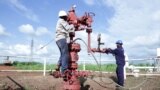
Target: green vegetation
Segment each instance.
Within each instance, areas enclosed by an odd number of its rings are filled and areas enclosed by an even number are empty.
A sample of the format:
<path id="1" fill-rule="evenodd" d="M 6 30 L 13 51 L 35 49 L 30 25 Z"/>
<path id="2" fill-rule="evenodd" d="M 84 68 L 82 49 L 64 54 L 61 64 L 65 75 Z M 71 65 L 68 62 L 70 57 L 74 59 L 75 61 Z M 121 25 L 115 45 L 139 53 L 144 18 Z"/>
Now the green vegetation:
<path id="1" fill-rule="evenodd" d="M 43 64 L 42 63 L 34 62 L 22 62 L 14 61 L 13 63 L 13 67 L 14 65 L 17 69 L 26 70 L 43 70 Z M 55 68 L 55 65 L 53 64 L 48 64 L 46 67 L 47 70 L 50 70 Z"/>
<path id="2" fill-rule="evenodd" d="M 100 66 L 95 65 L 97 64 L 86 64 L 86 70 L 101 71 L 99 70 L 104 71 L 115 71 L 116 69 L 116 65 L 114 64 L 103 64 Z M 78 69 L 81 70 L 83 70 L 83 66 L 84 65 L 80 64 Z"/>
<path id="3" fill-rule="evenodd" d="M 13 61 L 13 67 L 14 65 L 17 69 L 26 70 L 43 70 L 43 64 L 42 63 L 34 62 L 21 62 L 15 61 L 14 63 Z M 103 71 L 115 71 L 116 67 L 116 65 L 114 64 L 104 64 L 98 67 L 96 64 L 86 64 L 86 70 L 88 70 L 99 71 L 101 67 L 102 72 Z M 49 70 L 54 69 L 56 65 L 54 64 L 47 64 L 46 69 Z M 78 67 L 78 70 L 83 70 L 83 66 L 81 63 Z"/>
<path id="4" fill-rule="evenodd" d="M 42 63 L 34 62 L 20 62 L 16 61 L 13 63 L 13 67 L 14 65 L 17 69 L 26 70 L 43 70 L 43 64 Z M 116 64 L 103 64 L 100 66 L 95 65 L 97 64 L 86 64 L 86 65 L 85 69 L 88 70 L 97 71 L 101 70 L 102 71 L 114 72 L 116 69 Z M 51 70 L 55 69 L 56 65 L 57 64 L 47 64 L 46 68 L 47 70 Z M 139 64 L 134 65 L 136 66 L 151 66 L 151 64 L 147 63 L 143 63 Z M 78 69 L 79 70 L 83 70 L 83 64 L 79 64 Z"/>

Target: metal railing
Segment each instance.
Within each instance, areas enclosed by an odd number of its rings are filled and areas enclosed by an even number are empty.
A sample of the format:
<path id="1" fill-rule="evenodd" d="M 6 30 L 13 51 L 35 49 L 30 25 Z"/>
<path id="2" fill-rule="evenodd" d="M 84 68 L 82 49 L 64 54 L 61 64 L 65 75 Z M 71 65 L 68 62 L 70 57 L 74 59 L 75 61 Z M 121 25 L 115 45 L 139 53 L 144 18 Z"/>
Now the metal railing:
<path id="1" fill-rule="evenodd" d="M 131 69 L 153 69 L 157 71 L 158 72 L 160 72 L 160 58 L 155 57 L 153 58 L 136 59 L 132 59 L 126 60 L 126 68 Z M 25 62 L 29 62 L 33 61 L 34 62 L 38 62 L 43 63 L 43 70 L 45 76 L 46 69 L 46 65 L 49 64 L 55 64 L 59 61 L 58 60 L 57 58 L 49 57 L 51 58 L 46 57 L 48 58 L 44 57 L 32 57 L 32 58 L 29 56 L 0 56 L 0 64 L 2 64 L 7 60 L 8 60 L 12 62 L 16 61 Z M 79 64 L 83 64 L 83 70 L 86 70 L 86 64 L 96 64 L 94 60 L 79 60 L 78 62 Z M 131 67 L 130 64 L 134 63 L 132 62 L 143 62 L 145 63 L 147 62 L 153 65 L 151 66 L 134 66 L 133 68 L 133 64 Z M 99 63 L 105 64 L 109 63 L 113 63 L 114 65 L 115 61 L 116 60 L 100 60 Z M 25 70 L 28 71 L 35 71 L 33 70 Z M 21 71 L 23 70 L 18 70 Z"/>

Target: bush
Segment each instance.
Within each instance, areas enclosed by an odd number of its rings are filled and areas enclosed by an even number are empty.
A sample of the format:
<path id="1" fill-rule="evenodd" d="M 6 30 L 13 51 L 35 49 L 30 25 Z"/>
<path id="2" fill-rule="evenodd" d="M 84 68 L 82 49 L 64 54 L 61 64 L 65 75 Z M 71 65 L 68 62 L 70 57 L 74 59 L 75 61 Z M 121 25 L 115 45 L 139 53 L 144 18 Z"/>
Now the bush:
<path id="1" fill-rule="evenodd" d="M 28 70 L 42 70 L 43 68 L 43 64 L 38 62 L 24 62 L 14 61 L 13 64 L 17 69 Z M 115 71 L 116 67 L 116 65 L 114 64 L 103 64 L 100 66 L 95 65 L 97 64 L 86 64 L 86 70 L 101 71 L 99 70 L 104 71 Z M 46 69 L 48 70 L 55 69 L 56 64 L 47 64 Z M 78 69 L 79 70 L 83 70 L 83 64 L 79 64 Z"/>
<path id="2" fill-rule="evenodd" d="M 33 70 L 31 69 L 36 70 L 43 69 L 43 64 L 38 62 L 24 62 L 15 61 L 13 62 L 13 66 L 14 66 L 19 69 L 26 69 L 26 70 L 30 69 Z"/>

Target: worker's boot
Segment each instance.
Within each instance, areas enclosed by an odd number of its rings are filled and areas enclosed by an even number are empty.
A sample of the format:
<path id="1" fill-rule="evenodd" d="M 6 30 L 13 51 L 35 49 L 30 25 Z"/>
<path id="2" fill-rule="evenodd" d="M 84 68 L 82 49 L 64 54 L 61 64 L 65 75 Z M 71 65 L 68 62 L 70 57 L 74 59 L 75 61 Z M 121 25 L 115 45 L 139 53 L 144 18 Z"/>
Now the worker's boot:
<path id="1" fill-rule="evenodd" d="M 58 63 L 55 69 L 56 71 L 60 71 L 60 65 Z"/>
<path id="2" fill-rule="evenodd" d="M 70 79 L 71 75 L 71 71 L 67 69 L 63 71 L 62 74 L 63 81 L 68 81 Z"/>

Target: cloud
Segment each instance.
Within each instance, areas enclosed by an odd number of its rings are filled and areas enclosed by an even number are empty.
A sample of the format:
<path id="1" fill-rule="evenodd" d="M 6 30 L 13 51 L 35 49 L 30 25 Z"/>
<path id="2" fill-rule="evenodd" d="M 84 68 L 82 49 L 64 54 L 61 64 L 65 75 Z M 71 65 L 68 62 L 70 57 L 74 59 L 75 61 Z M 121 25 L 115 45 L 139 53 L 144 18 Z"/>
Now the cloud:
<path id="1" fill-rule="evenodd" d="M 0 48 L 2 51 L 1 53 L 0 51 L 0 55 L 11 55 L 15 56 L 19 55 L 22 56 L 20 55 L 25 56 L 30 56 L 31 52 L 31 48 L 30 45 L 23 44 L 7 45 L 4 43 L 0 42 Z M 50 54 L 48 50 L 48 47 L 44 47 L 43 49 L 39 50 L 43 45 L 39 44 L 41 45 L 39 45 L 35 47 L 34 46 L 33 52 L 33 56 L 41 56 L 45 55 L 49 56 Z"/>
<path id="2" fill-rule="evenodd" d="M 32 35 L 36 32 L 35 31 L 32 25 L 28 24 L 23 24 L 25 25 L 22 25 L 18 27 L 20 32 L 27 34 Z"/>
<path id="3" fill-rule="evenodd" d="M 17 44 L 13 46 L 10 46 L 10 50 L 11 48 L 13 52 L 12 51 L 12 55 L 14 53 L 16 55 L 29 55 L 30 53 L 30 46 L 29 45 Z"/>
<path id="4" fill-rule="evenodd" d="M 138 58 L 140 57 L 144 58 L 142 57 L 156 56 L 156 50 L 160 45 L 159 41 L 160 39 L 160 34 L 159 29 L 160 31 L 160 24 L 159 26 L 160 20 L 160 7 L 159 5 L 160 1 L 158 0 L 153 0 L 155 1 L 149 0 L 127 0 L 123 1 L 119 0 L 98 0 L 100 1 L 94 0 L 88 2 L 85 0 L 84 2 L 88 5 L 92 5 L 97 6 L 102 5 L 107 7 L 105 8 L 111 7 L 114 11 L 113 16 L 107 19 L 106 23 L 108 26 L 106 29 L 106 33 L 102 33 L 102 39 L 103 37 L 105 38 L 104 40 L 106 44 L 107 47 L 115 48 L 115 44 L 114 44 L 116 40 L 123 40 L 125 50 L 129 56 L 130 57 Z M 105 15 L 103 16 L 108 16 L 104 14 L 106 13 L 102 13 Z M 108 17 L 103 17 L 106 18 Z"/>
<path id="5" fill-rule="evenodd" d="M 31 49 L 30 45 L 21 44 L 17 44 L 13 46 L 10 46 L 11 51 L 14 52 L 14 55 L 30 55 L 31 53 Z M 34 56 L 39 55 L 40 56 L 46 54 L 50 54 L 48 52 L 48 48 L 46 47 L 42 48 L 44 49 L 38 50 L 38 49 L 44 45 L 39 45 L 35 47 L 34 46 L 33 55 Z M 36 51 L 37 50 L 39 51 Z M 13 54 L 13 53 L 12 52 L 12 54 Z"/>
<path id="6" fill-rule="evenodd" d="M 38 29 L 34 29 L 32 25 L 28 24 L 24 24 L 18 27 L 19 31 L 25 34 L 33 36 L 42 36 L 43 35 L 50 34 L 49 30 L 45 27 L 40 26 L 36 28 Z"/>
<path id="7" fill-rule="evenodd" d="M 11 35 L 11 34 L 5 31 L 5 27 L 0 24 L 0 36 L 7 36 Z"/>
<path id="8" fill-rule="evenodd" d="M 4 47 L 4 43 L 2 42 L 0 42 L 0 49 L 3 49 Z"/>
<path id="9" fill-rule="evenodd" d="M 1 49 L 0 55 L 8 55 L 10 53 L 7 52 L 8 50 L 7 44 L 6 46 L 5 43 L 1 42 L 0 43 L 0 51 Z"/>
<path id="10" fill-rule="evenodd" d="M 37 27 L 36 32 L 35 32 L 37 36 L 41 36 L 47 34 L 49 34 L 50 33 L 46 27 Z"/>
<path id="11" fill-rule="evenodd" d="M 110 26 L 107 28 L 107 32 L 109 33 L 105 33 L 111 38 L 116 41 L 116 40 L 121 39 L 124 41 L 124 47 L 129 55 L 130 56 L 135 57 L 139 57 L 156 56 L 156 48 L 159 47 L 160 31 L 159 33 L 160 27 L 160 25 L 157 24 L 160 23 L 160 16 L 159 18 L 160 12 L 159 14 L 160 7 L 158 4 L 160 1 L 158 0 L 153 0 L 155 1 L 150 0 L 146 1 L 147 0 L 127 0 L 123 1 L 117 0 L 103 0 L 107 7 L 108 6 L 112 7 L 115 11 L 114 16 L 110 19 L 108 21 Z"/>
<path id="12" fill-rule="evenodd" d="M 29 19 L 36 22 L 39 22 L 39 18 L 38 17 L 32 10 L 28 8 L 19 1 L 21 0 L 9 0 L 9 1 L 13 7 L 14 8 L 20 13 Z"/>
<path id="13" fill-rule="evenodd" d="M 14 61 L 16 60 L 21 61 L 26 61 L 30 60 L 31 52 L 31 50 L 30 45 L 22 44 L 6 44 L 2 42 L 0 42 L 0 47 L 1 53 L 0 51 L 0 56 L 14 56 L 9 58 L 11 59 L 9 60 Z M 55 60 L 59 60 L 56 58 L 59 58 L 58 54 L 54 54 L 53 50 L 55 50 L 55 48 L 45 47 L 43 49 L 39 50 L 37 50 L 43 46 L 43 45 L 41 44 L 37 45 L 35 48 L 34 46 L 33 54 L 33 58 L 37 58 L 32 60 L 38 62 L 43 62 L 44 59 L 42 58 L 47 56 L 47 64 L 48 62 L 50 63 L 54 63 L 58 62 Z M 48 59 L 53 55 L 54 56 L 50 59 L 52 60 Z M 52 51 L 49 50 L 53 49 L 52 50 Z M 0 58 L 3 59 L 3 57 Z"/>
<path id="14" fill-rule="evenodd" d="M 89 6 L 94 6 L 92 5 L 96 6 L 95 9 L 98 5 L 98 7 L 103 6 L 107 6 L 105 5 L 110 6 L 112 6 L 116 0 L 83 0 L 84 3 Z"/>
<path id="15" fill-rule="evenodd" d="M 0 44 L 0 47 L 2 51 L 1 53 L 0 51 L 0 55 L 29 55 L 30 53 L 30 49 L 29 45 L 19 44 L 13 45 L 9 45 L 4 43 L 3 42 L 1 46 Z"/>
<path id="16" fill-rule="evenodd" d="M 36 55 L 40 55 L 38 56 L 48 54 L 49 56 L 49 52 L 47 47 L 45 47 L 44 46 L 44 45 L 41 44 L 36 47 L 35 46 L 34 54 Z M 43 46 L 44 48 L 42 48 Z"/>
<path id="17" fill-rule="evenodd" d="M 153 32 L 154 36 L 150 35 L 146 36 L 145 35 L 143 36 L 139 36 L 135 37 L 132 41 L 135 43 L 132 43 L 132 46 L 138 46 L 136 45 L 140 46 L 144 46 L 143 47 L 147 46 L 155 48 L 153 47 L 156 46 L 157 48 L 160 37 L 159 34 L 155 33 L 155 35 Z"/>
<path id="18" fill-rule="evenodd" d="M 108 47 L 115 48 L 115 41 L 120 39 L 123 40 L 124 44 L 124 48 L 127 53 L 130 57 L 135 57 L 133 58 L 142 57 L 155 56 L 156 54 L 156 48 L 160 46 L 159 39 L 160 41 L 160 24 L 159 26 L 160 20 L 160 4 L 159 6 L 160 1 L 158 0 L 84 0 L 84 2 L 88 5 L 94 5 L 96 10 L 97 5 L 106 5 L 106 9 L 111 9 L 107 7 L 111 7 L 114 11 L 113 16 L 109 17 L 111 18 L 105 17 L 109 13 L 103 13 L 104 19 L 107 18 L 107 22 L 106 20 L 107 25 L 106 32 L 104 30 L 103 33 L 93 31 L 91 39 L 92 39 L 92 47 L 97 47 L 97 37 L 98 33 L 101 33 L 102 38 L 102 42 L 105 42 L 105 45 L 101 47 Z M 34 34 L 36 36 L 41 36 L 49 33 L 48 29 L 46 27 L 40 26 L 34 28 L 31 24 L 25 24 L 20 26 L 19 27 L 19 31 L 28 35 Z M 25 16 L 31 20 L 36 21 L 37 21 L 38 16 L 28 8 L 19 1 L 17 0 L 10 0 L 10 1 L 15 9 Z M 30 46 L 19 44 L 20 45 L 15 45 L 9 46 L 9 47 L 14 50 L 9 52 L 11 53 L 15 53 L 18 51 L 15 49 L 21 48 L 22 50 L 18 52 L 21 52 L 25 54 L 29 54 L 29 49 Z M 44 50 L 36 52 L 34 53 L 39 55 L 46 54 L 49 52 L 51 52 L 55 55 L 59 55 L 59 52 L 57 47 L 55 50 L 56 44 L 52 46 L 53 50 L 54 51 L 50 51 L 51 49 L 47 49 L 51 47 L 44 48 Z M 76 41 L 81 44 L 82 49 L 80 53 L 79 51 L 80 59 L 87 59 L 87 49 L 85 45 L 80 41 Z M 81 31 L 83 32 L 78 32 L 76 33 L 76 37 L 80 37 L 81 38 L 87 42 L 87 35 L 85 31 Z M 106 55 L 102 58 L 107 60 L 108 56 Z M 4 26 L 1 30 L 1 32 L 5 32 Z M 28 49 L 28 51 L 24 52 L 24 53 L 21 51 Z M 96 26 L 94 26 L 100 28 L 104 26 Z M 103 12 L 103 10 L 98 12 Z M 5 46 L 4 44 L 0 46 Z M 34 19 L 34 17 L 37 18 L 37 19 Z M 42 46 L 38 46 L 36 47 L 40 47 Z M 95 24 L 96 25 L 96 22 L 94 22 Z M 112 59 L 114 59 L 113 56 Z"/>
<path id="19" fill-rule="evenodd" d="M 94 5 L 95 4 L 95 0 L 84 0 L 84 2 L 88 5 Z"/>
<path id="20" fill-rule="evenodd" d="M 160 21 L 160 10 L 156 11 L 155 12 L 154 14 L 153 12 L 153 19 L 156 21 Z"/>

